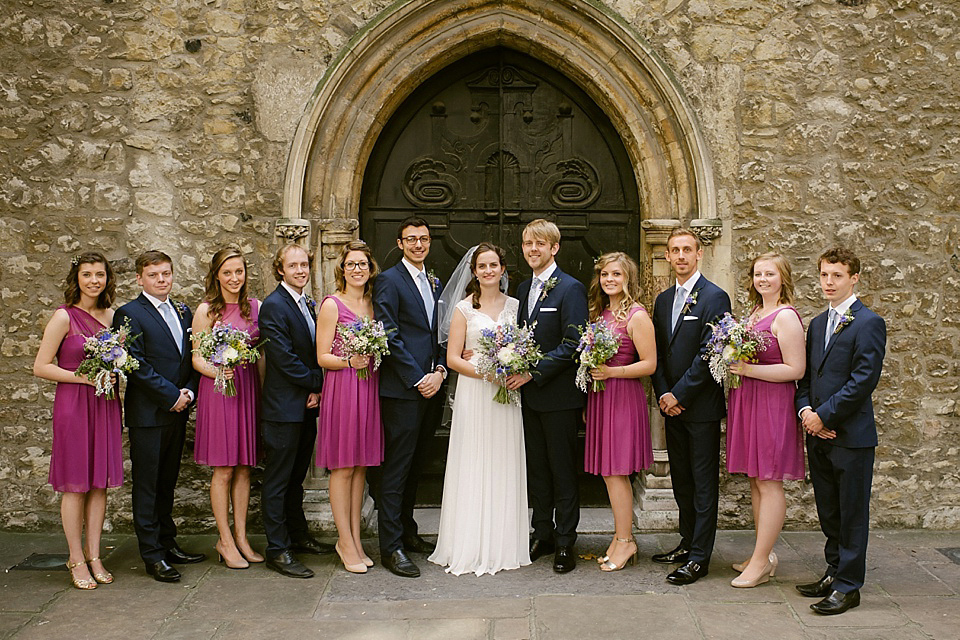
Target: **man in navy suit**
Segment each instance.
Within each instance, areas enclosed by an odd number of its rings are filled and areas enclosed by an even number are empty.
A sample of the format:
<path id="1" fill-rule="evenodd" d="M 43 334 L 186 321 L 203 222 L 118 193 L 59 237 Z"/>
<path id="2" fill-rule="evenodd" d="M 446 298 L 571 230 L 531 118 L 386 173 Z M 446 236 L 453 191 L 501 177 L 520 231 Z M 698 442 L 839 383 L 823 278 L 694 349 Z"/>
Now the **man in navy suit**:
<path id="1" fill-rule="evenodd" d="M 726 413 L 723 389 L 710 375 L 707 361 L 702 358 L 712 332 L 709 325 L 731 309 L 729 295 L 701 275 L 698 268 L 703 253 L 699 239 L 691 230 L 682 228 L 673 230 L 667 241 L 666 257 L 676 276 L 676 284 L 656 297 L 653 316 L 657 346 L 657 367 L 652 379 L 661 412 L 665 417 L 665 429 L 674 496 L 679 508 L 680 543 L 674 550 L 651 557 L 656 563 L 684 563 L 666 577 L 669 582 L 680 585 L 690 584 L 707 574 L 716 534 L 718 509 L 720 433 L 720 422 Z"/>
<path id="2" fill-rule="evenodd" d="M 560 245 L 560 231 L 554 222 L 538 219 L 529 223 L 523 231 L 522 248 L 524 258 L 533 271 L 533 277 L 521 283 L 516 291 L 519 301 L 518 324 L 534 324 L 534 336 L 545 358 L 529 373 L 511 376 L 506 383 L 509 389 L 521 389 L 529 500 L 533 511 L 530 550 L 531 562 L 548 553 L 554 553 L 553 571 L 565 574 L 576 567 L 575 545 L 580 514 L 578 478 L 577 433 L 586 397 L 575 385 L 576 365 L 574 356 L 578 340 L 577 326 L 583 325 L 588 317 L 585 287 L 578 280 L 560 270 L 555 261 Z"/>
<path id="3" fill-rule="evenodd" d="M 303 484 L 311 462 L 316 438 L 319 395 L 322 384 L 322 371 L 317 362 L 315 342 L 315 304 L 304 292 L 312 267 L 312 255 L 298 244 L 289 243 L 279 248 L 273 262 L 274 277 L 280 283 L 263 302 L 259 314 L 259 325 L 264 344 L 265 372 L 261 395 L 261 427 L 266 456 L 262 489 L 261 508 L 267 540 L 266 563 L 269 568 L 289 577 L 310 578 L 314 573 L 299 561 L 293 553 L 331 553 L 332 546 L 318 541 L 310 535 L 302 504 L 304 493 Z"/>
<path id="4" fill-rule="evenodd" d="M 425 453 L 442 417 L 446 369 L 440 364 L 445 358 L 438 343 L 438 301 L 441 290 L 440 282 L 425 270 L 424 262 L 430 251 L 431 234 L 427 223 L 419 217 L 410 217 L 399 223 L 397 244 L 404 255 L 399 263 L 381 273 L 374 282 L 373 300 L 375 315 L 388 332 L 390 354 L 384 357 L 380 372 L 381 413 L 384 431 L 384 459 L 380 468 L 377 495 L 379 541 L 382 562 L 387 569 L 400 577 L 419 577 L 420 570 L 406 552 L 431 553 L 436 546 L 419 536 L 414 510 L 419 477 L 425 462 Z"/>
<path id="5" fill-rule="evenodd" d="M 124 398 L 125 422 L 129 430 L 132 471 L 132 502 L 134 523 L 140 553 L 148 573 L 160 582 L 178 582 L 182 576 L 171 564 L 201 562 L 206 555 L 187 553 L 178 546 L 172 512 L 190 406 L 196 396 L 199 374 L 193 369 L 189 331 L 192 321 L 191 311 L 186 305 L 168 298 L 173 284 L 172 258 L 160 251 L 147 251 L 136 259 L 136 282 L 143 288 L 140 295 L 117 310 L 113 324 L 116 329 L 129 320 L 133 340 L 129 344 L 130 354 L 139 362 L 139 368 L 129 375 L 129 384 Z"/>
<path id="6" fill-rule="evenodd" d="M 815 612 L 826 615 L 842 613 L 860 604 L 859 588 L 864 584 L 869 525 L 869 510 L 875 449 L 878 441 L 871 395 L 878 383 L 885 353 L 886 327 L 884 320 L 857 299 L 853 289 L 859 280 L 860 262 L 854 253 L 844 248 L 832 248 L 818 259 L 820 287 L 829 303 L 828 309 L 812 320 L 807 335 L 807 372 L 798 384 L 796 404 L 806 437 L 809 466 L 821 528 L 827 539 L 824 552 L 828 567 L 820 581 L 796 586 L 803 596 L 823 598 L 810 606 Z"/>

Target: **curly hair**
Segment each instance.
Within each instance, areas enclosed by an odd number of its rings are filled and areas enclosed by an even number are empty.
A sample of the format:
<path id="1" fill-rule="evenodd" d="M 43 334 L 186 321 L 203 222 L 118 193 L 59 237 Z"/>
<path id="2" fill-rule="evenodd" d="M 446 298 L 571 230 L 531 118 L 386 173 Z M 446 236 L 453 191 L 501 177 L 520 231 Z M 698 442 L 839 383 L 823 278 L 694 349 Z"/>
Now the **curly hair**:
<path id="1" fill-rule="evenodd" d="M 104 265 L 107 277 L 105 284 L 97 299 L 96 307 L 102 309 L 110 308 L 115 298 L 116 284 L 114 273 L 109 262 L 101 253 L 93 251 L 87 251 L 73 258 L 71 267 L 64 281 L 64 301 L 66 306 L 74 306 L 80 301 L 81 295 L 79 284 L 79 273 L 82 265 L 100 263 Z"/>
<path id="2" fill-rule="evenodd" d="M 475 310 L 480 308 L 480 297 L 481 291 L 479 282 L 476 276 L 476 272 L 479 256 L 483 253 L 492 251 L 498 256 L 501 266 L 505 266 L 506 262 L 506 258 L 503 249 L 489 242 L 481 242 L 477 247 L 471 258 L 470 267 L 472 276 L 465 289 L 465 293 L 472 297 L 472 306 Z"/>
<path id="3" fill-rule="evenodd" d="M 373 281 L 380 272 L 379 267 L 368 244 L 361 240 L 354 240 L 347 243 L 342 249 L 334 268 L 334 275 L 337 292 L 344 293 L 346 289 L 345 267 L 346 259 L 351 251 L 358 251 L 363 253 L 367 258 L 369 265 L 369 277 L 364 286 L 363 296 L 366 297 L 372 294 Z"/>
<path id="4" fill-rule="evenodd" d="M 222 318 L 226 305 L 218 275 L 225 262 L 233 258 L 241 258 L 244 268 L 244 281 L 238 294 L 238 303 L 242 316 L 249 321 L 252 317 L 252 310 L 247 294 L 247 283 L 246 272 L 248 268 L 247 262 L 242 252 L 238 247 L 231 245 L 217 251 L 211 259 L 209 269 L 204 279 L 205 289 L 204 299 L 209 303 L 208 316 L 215 322 Z"/>
<path id="5" fill-rule="evenodd" d="M 837 246 L 827 250 L 818 258 L 818 269 L 820 269 L 823 262 L 834 264 L 839 263 L 847 266 L 850 276 L 860 273 L 861 267 L 861 262 L 854 252 L 844 247 Z"/>
<path id="6" fill-rule="evenodd" d="M 633 306 L 638 304 L 641 293 L 639 279 L 639 269 L 637 263 L 624 252 L 612 252 L 601 255 L 594 264 L 594 272 L 588 289 L 589 317 L 591 321 L 595 321 L 610 304 L 609 296 L 604 292 L 600 283 L 600 274 L 609 264 L 618 263 L 622 269 L 624 274 L 623 292 L 617 309 L 613 311 L 615 319 L 619 322 L 625 321 L 630 310 Z"/>
<path id="7" fill-rule="evenodd" d="M 774 264 L 781 278 L 781 289 L 778 304 L 784 304 L 793 305 L 795 301 L 795 294 L 790 263 L 781 255 L 774 252 L 768 252 L 754 258 L 747 273 L 748 304 L 751 311 L 763 305 L 762 297 L 757 291 L 753 283 L 753 275 L 756 264 L 762 261 L 768 261 Z"/>

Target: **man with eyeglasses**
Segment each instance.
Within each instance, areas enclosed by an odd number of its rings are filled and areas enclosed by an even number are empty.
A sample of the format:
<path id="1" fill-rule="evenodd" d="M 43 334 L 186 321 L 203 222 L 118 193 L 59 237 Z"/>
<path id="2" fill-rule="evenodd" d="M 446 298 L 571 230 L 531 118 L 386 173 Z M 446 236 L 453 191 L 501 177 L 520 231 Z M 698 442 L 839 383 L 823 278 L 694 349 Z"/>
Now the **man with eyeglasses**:
<path id="1" fill-rule="evenodd" d="M 375 280 L 373 298 L 376 317 L 388 331 L 390 354 L 384 357 L 380 372 L 381 415 L 384 429 L 384 459 L 381 467 L 377 494 L 379 537 L 382 562 L 387 569 L 400 577 L 419 577 L 420 570 L 406 552 L 431 553 L 436 546 L 420 537 L 413 514 L 420 472 L 425 464 L 425 453 L 442 417 L 443 385 L 447 372 L 441 364 L 445 358 L 438 343 L 437 320 L 437 304 L 442 287 L 439 281 L 425 269 L 424 262 L 429 253 L 431 237 L 427 223 L 419 217 L 409 217 L 399 225 L 397 244 L 404 255 L 399 263 L 381 273 Z"/>

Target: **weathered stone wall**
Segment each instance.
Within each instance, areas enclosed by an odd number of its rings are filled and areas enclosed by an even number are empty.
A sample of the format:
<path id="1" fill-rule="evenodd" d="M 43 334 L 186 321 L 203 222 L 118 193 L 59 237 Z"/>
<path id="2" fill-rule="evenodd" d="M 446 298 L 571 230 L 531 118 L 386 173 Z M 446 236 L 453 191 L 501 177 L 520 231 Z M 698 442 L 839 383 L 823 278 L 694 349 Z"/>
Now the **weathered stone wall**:
<path id="1" fill-rule="evenodd" d="M 53 385 L 32 378 L 30 371 L 43 326 L 60 299 L 59 286 L 71 255 L 89 246 L 103 250 L 119 270 L 121 302 L 136 294 L 131 258 L 146 248 L 162 247 L 175 257 L 178 295 L 196 305 L 207 258 L 222 243 L 239 241 L 254 258 L 253 290 L 260 295 L 274 286 L 267 265 L 274 246 L 273 223 L 279 213 L 286 160 L 299 117 L 327 66 L 389 2 L 222 0 L 7 1 L 0 17 L 0 321 L 4 367 L 0 372 L 0 527 L 54 526 L 59 517 L 56 496 L 46 483 Z M 773 248 L 791 257 L 805 320 L 821 308 L 814 261 L 822 248 L 839 241 L 855 247 L 864 257 L 863 298 L 889 321 L 889 352 L 877 399 L 881 444 L 877 456 L 874 517 L 889 526 L 956 527 L 960 521 L 960 427 L 956 401 L 960 372 L 960 269 L 957 203 L 960 138 L 960 55 L 957 51 L 960 3 L 868 0 L 858 7 L 830 0 L 625 0 L 608 4 L 662 56 L 694 107 L 711 151 L 724 235 L 718 248 L 731 254 L 734 269 L 711 274 L 732 287 L 742 308 L 745 296 L 740 276 L 754 254 Z M 185 464 L 178 501 L 190 527 L 209 526 L 205 469 Z M 726 526 L 749 523 L 749 498 L 745 481 L 725 478 L 721 512 Z M 811 489 L 796 482 L 789 487 L 789 520 L 803 527 L 815 522 Z M 130 528 L 128 490 L 111 491 L 109 517 L 114 527 Z"/>

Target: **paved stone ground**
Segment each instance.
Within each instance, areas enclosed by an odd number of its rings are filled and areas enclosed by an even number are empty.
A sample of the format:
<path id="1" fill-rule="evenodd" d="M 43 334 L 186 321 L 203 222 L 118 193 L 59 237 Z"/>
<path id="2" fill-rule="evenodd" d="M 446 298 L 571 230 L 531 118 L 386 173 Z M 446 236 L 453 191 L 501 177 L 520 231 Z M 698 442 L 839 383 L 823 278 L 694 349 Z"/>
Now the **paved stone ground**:
<path id="1" fill-rule="evenodd" d="M 638 535 L 641 557 L 638 565 L 613 574 L 601 574 L 592 558 L 582 559 L 576 571 L 563 577 L 553 574 L 546 558 L 526 568 L 493 576 L 449 576 L 417 554 L 423 576 L 416 580 L 397 578 L 378 565 L 368 575 L 348 575 L 331 556 L 304 558 L 317 575 L 311 580 L 288 579 L 258 565 L 244 571 L 231 571 L 211 560 L 183 568 L 184 581 L 171 585 L 157 583 L 144 573 L 133 536 L 109 536 L 106 564 L 117 580 L 90 593 L 70 588 L 66 570 L 8 570 L 33 553 L 65 553 L 60 535 L 0 533 L 0 638 L 185 639 L 251 638 L 438 639 L 474 640 L 673 638 L 916 640 L 960 638 L 960 568 L 937 549 L 960 547 L 960 532 L 876 531 L 872 537 L 862 606 L 841 616 L 821 617 L 808 610 L 811 600 L 800 597 L 792 586 L 818 578 L 822 568 L 822 535 L 818 532 L 786 532 L 775 547 L 781 561 L 776 579 L 755 589 L 737 590 L 727 584 L 736 575 L 728 564 L 744 559 L 752 545 L 752 532 L 720 532 L 709 576 L 688 587 L 673 587 L 664 581 L 666 569 L 649 561 L 650 554 L 674 545 L 675 534 Z M 583 535 L 577 549 L 584 556 L 601 551 L 609 539 L 606 535 Z M 182 547 L 210 552 L 214 536 L 182 536 Z"/>

